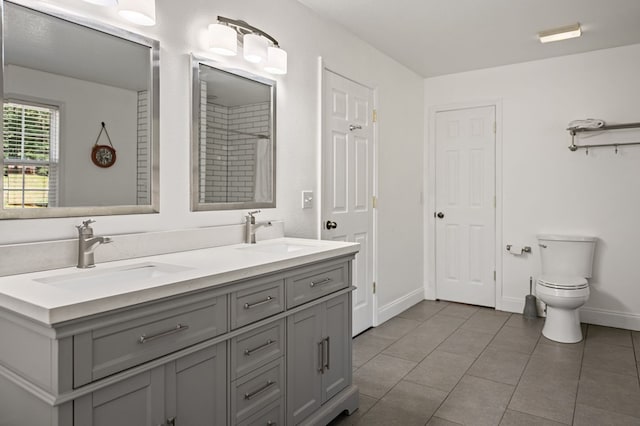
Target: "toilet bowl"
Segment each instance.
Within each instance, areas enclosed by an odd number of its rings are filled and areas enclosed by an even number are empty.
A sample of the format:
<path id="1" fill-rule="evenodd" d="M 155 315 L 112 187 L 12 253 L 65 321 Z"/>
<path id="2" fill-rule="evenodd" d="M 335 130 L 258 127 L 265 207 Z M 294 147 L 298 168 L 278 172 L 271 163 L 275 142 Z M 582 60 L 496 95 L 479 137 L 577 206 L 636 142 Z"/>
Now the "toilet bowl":
<path id="1" fill-rule="evenodd" d="M 582 340 L 582 334 L 578 308 L 585 304 L 589 297 L 590 292 L 586 279 L 578 277 L 557 277 L 541 276 L 536 282 L 536 294 L 539 299 L 546 304 L 546 318 L 542 332 L 544 336 L 551 340 L 564 343 L 576 343 Z"/>
<path id="2" fill-rule="evenodd" d="M 587 278 L 592 277 L 592 267 L 596 238 L 580 236 L 546 235 L 538 235 L 541 264 L 541 274 L 536 282 L 536 295 L 546 306 L 546 316 L 542 334 L 551 340 L 563 343 L 575 343 L 582 340 L 582 331 L 580 325 L 579 308 L 587 302 L 590 292 Z"/>

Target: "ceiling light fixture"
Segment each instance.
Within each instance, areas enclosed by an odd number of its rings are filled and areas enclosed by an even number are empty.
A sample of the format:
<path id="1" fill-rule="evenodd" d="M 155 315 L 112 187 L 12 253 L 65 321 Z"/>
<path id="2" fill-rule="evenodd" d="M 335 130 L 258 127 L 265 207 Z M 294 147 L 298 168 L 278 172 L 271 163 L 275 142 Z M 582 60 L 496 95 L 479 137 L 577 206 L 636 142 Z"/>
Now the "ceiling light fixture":
<path id="1" fill-rule="evenodd" d="M 243 49 L 243 56 L 246 61 L 253 63 L 263 63 L 265 71 L 274 74 L 278 74 L 282 75 L 287 73 L 287 53 L 279 45 L 276 39 L 263 31 L 250 25 L 244 21 L 230 19 L 222 16 L 218 16 L 217 23 L 209 25 L 209 50 L 215 53 L 228 56 L 233 56 L 237 54 L 237 46 L 239 42 Z"/>
<path id="2" fill-rule="evenodd" d="M 581 27 L 579 23 L 575 24 L 550 30 L 546 30 L 538 33 L 538 36 L 541 43 L 545 43 L 579 37 L 581 36 Z"/>
<path id="3" fill-rule="evenodd" d="M 119 5 L 118 14 L 127 20 L 136 24 L 144 26 L 153 26 L 156 22 L 156 13 L 155 0 L 119 0 Z"/>
<path id="4" fill-rule="evenodd" d="M 103 6 L 115 6 L 118 4 L 118 0 L 83 0 L 86 2 Z"/>

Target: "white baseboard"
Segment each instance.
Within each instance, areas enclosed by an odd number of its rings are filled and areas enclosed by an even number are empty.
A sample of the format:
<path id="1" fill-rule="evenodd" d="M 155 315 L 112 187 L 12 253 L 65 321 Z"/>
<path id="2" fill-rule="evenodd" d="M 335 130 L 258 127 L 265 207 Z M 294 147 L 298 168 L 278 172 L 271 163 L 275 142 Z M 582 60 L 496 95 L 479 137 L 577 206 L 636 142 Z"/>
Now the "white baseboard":
<path id="1" fill-rule="evenodd" d="M 640 315 L 631 313 L 602 310 L 595 308 L 586 308 L 584 307 L 580 309 L 580 316 L 581 322 L 592 324 L 618 328 L 637 331 L 640 331 Z"/>
<path id="2" fill-rule="evenodd" d="M 524 299 L 520 298 L 503 297 L 500 302 L 500 306 L 498 310 L 514 313 L 522 313 L 524 308 Z"/>
<path id="3" fill-rule="evenodd" d="M 418 288 L 410 293 L 383 306 L 378 309 L 377 316 L 374 326 L 377 326 L 396 316 L 405 310 L 425 299 L 424 294 L 424 288 Z"/>
<path id="4" fill-rule="evenodd" d="M 580 318 L 581 322 L 591 324 L 630 330 L 640 331 L 640 315 L 626 312 L 620 312 L 605 310 L 594 308 L 588 308 L 584 307 L 580 309 Z M 518 298 L 510 298 L 506 297 L 501 300 L 501 311 L 516 313 L 522 313 L 524 306 L 524 299 Z M 542 304 L 541 305 L 538 299 L 540 313 Z"/>

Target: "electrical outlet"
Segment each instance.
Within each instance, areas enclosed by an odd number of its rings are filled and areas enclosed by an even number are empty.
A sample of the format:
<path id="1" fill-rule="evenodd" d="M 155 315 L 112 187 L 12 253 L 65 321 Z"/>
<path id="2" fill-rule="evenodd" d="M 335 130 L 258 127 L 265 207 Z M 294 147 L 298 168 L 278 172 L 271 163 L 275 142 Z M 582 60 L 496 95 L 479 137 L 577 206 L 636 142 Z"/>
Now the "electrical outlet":
<path id="1" fill-rule="evenodd" d="M 313 208 L 313 201 L 314 197 L 313 195 L 313 191 L 303 191 L 302 194 L 302 208 L 305 209 L 309 209 Z"/>

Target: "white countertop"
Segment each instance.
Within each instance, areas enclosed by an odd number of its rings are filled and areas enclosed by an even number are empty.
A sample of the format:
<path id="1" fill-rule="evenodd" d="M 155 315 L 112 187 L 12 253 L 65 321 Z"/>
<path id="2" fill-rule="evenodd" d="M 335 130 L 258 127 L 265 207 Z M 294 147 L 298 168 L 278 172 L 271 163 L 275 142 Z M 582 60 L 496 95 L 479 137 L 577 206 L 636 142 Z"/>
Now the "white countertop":
<path id="1" fill-rule="evenodd" d="M 260 242 L 254 245 L 242 244 L 189 251 L 101 263 L 90 269 L 67 268 L 0 277 L 0 307 L 49 325 L 153 300 L 228 283 L 343 255 L 355 254 L 359 249 L 358 243 L 290 238 L 279 238 Z M 96 284 L 73 285 L 73 281 L 91 277 L 100 279 L 115 271 L 145 264 L 160 265 L 171 272 L 152 277 Z M 294 246 L 295 251 L 278 250 L 285 246 Z M 66 285 L 56 285 L 62 281 Z"/>

